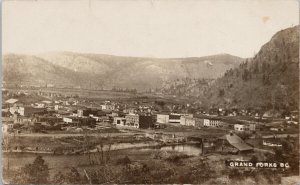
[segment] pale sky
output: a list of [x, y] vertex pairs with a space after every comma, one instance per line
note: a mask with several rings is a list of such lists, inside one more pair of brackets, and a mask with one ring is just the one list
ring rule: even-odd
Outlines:
[[277, 31], [299, 24], [298, 0], [89, 0], [11, 0], [3, 1], [2, 23], [3, 53], [16, 53], [33, 54], [54, 51], [68, 51], [107, 54], [126, 56], [169, 57], [197, 57], [222, 53], [226, 53], [242, 57], [252, 57]]

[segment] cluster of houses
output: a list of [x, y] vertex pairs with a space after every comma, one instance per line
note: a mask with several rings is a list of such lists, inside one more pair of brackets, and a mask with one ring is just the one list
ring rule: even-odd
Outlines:
[[[193, 127], [197, 128], [208, 127], [216, 128], [221, 127], [228, 127], [228, 123], [216, 115], [223, 115], [233, 116], [241, 113], [237, 111], [233, 111], [229, 112], [224, 109], [212, 109], [207, 113], [201, 112], [201, 116], [196, 112], [195, 114], [191, 114], [184, 110], [174, 112], [170, 111], [162, 111], [156, 109], [153, 102], [140, 103], [136, 102], [125, 103], [106, 101], [99, 103], [86, 100], [79, 100], [75, 97], [67, 98], [59, 98], [55, 96], [54, 98], [47, 98], [51, 100], [42, 100], [31, 103], [25, 103], [17, 99], [12, 98], [3, 102], [2, 111], [3, 123], [4, 130], [8, 130], [14, 127], [10, 124], [38, 124], [50, 127], [59, 125], [78, 127], [87, 126], [93, 128], [98, 124], [105, 123], [110, 123], [115, 126], [120, 128], [124, 127], [141, 129], [156, 128], [162, 128], [161, 125], [170, 124]], [[253, 123], [234, 124], [230, 129], [239, 132], [253, 132], [257, 129], [257, 125]], [[289, 122], [295, 121], [298, 117], [298, 112], [294, 111], [285, 119]], [[269, 131], [284, 131], [284, 129], [280, 126], [272, 126]], [[242, 111], [241, 114], [247, 114], [250, 112]], [[43, 92], [39, 92], [39, 96], [44, 96]]]
[[96, 109], [90, 108], [86, 108], [85, 106], [79, 105], [79, 101], [73, 98], [66, 100], [52, 100], [54, 101], [47, 100], [37, 101], [33, 103], [28, 103], [28, 102], [12, 98], [3, 102], [2, 109], [2, 122], [3, 120], [2, 129], [3, 132], [8, 132], [17, 127], [23, 126], [28, 127], [34, 127], [41, 126], [45, 128], [61, 128], [64, 126], [75, 126], [80, 127], [84, 126], [95, 127], [96, 122], [104, 121], [109, 122], [110, 116], [113, 116], [113, 114], [110, 110], [114, 109], [115, 105], [107, 102], [105, 102]]
[[[150, 106], [140, 106], [137, 108], [127, 108], [120, 111], [120, 105], [109, 101], [106, 101], [97, 107], [91, 108], [86, 108], [85, 106], [81, 106], [79, 101], [73, 98], [66, 100], [57, 100], [53, 101], [45, 100], [28, 105], [25, 104], [16, 99], [10, 99], [5, 101], [2, 112], [4, 119], [4, 123], [11, 123], [9, 124], [18, 123], [20, 124], [25, 123], [38, 124], [38, 123], [46, 125], [50, 123], [56, 124], [61, 123], [70, 126], [87, 126], [94, 127], [97, 122], [106, 122], [111, 123], [117, 127], [126, 127], [146, 129], [155, 127], [159, 124], [164, 124], [168, 123], [194, 127], [223, 127], [225, 123], [217, 118], [195, 118], [193, 114], [182, 113], [182, 114], [177, 113], [153, 114]], [[237, 131], [255, 130], [255, 126], [239, 125], [235, 125], [234, 128]], [[5, 131], [12, 127], [12, 125], [4, 124]]]

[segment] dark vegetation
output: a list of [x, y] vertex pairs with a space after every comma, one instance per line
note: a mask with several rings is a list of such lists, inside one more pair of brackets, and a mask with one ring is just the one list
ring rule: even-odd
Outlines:
[[290, 111], [298, 109], [299, 95], [299, 76], [299, 27], [298, 27], [289, 28], [276, 33], [269, 42], [264, 45], [254, 58], [246, 59], [239, 67], [228, 70], [222, 78], [217, 79], [205, 94], [205, 99], [214, 106], [233, 108], [233, 107], [244, 108], [259, 108], [264, 110], [285, 111]]

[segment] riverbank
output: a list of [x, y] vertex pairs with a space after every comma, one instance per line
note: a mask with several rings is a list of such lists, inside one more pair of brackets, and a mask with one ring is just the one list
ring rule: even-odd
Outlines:
[[71, 153], [61, 154], [57, 154], [53, 151], [36, 151], [16, 150], [5, 150], [1, 151], [5, 154], [20, 153], [40, 154], [44, 154], [61, 155], [72, 155], [81, 154], [96, 153], [102, 151], [106, 152], [109, 151], [114, 151], [132, 149], [139, 149], [150, 148], [154, 149], [157, 148], [170, 146], [170, 147], [174, 146], [183, 145], [198, 145], [200, 148], [201, 143], [192, 141], [188, 142], [180, 143], [165, 143], [161, 142], [151, 141], [152, 142], [136, 143], [118, 143], [110, 145], [103, 145], [102, 148], [99, 145], [95, 148], [91, 150], [87, 151], [83, 151], [79, 153]]

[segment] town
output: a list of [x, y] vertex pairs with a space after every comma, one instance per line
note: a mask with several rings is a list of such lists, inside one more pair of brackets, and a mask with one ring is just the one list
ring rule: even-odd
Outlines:
[[[49, 92], [49, 88], [41, 88], [35, 91], [2, 89], [3, 96], [2, 115], [3, 148], [4, 154], [11, 153], [66, 155], [73, 155], [90, 154], [98, 152], [101, 145], [101, 151], [116, 151], [130, 149], [172, 146], [171, 150], [177, 150], [188, 155], [217, 156], [215, 155], [231, 156], [231, 160], [256, 160], [265, 161], [271, 156], [286, 156], [288, 151], [297, 150], [297, 144], [299, 124], [299, 114], [297, 110], [288, 112], [276, 117], [267, 111], [239, 109], [225, 109], [221, 107], [206, 109], [200, 107], [192, 103], [165, 101], [161, 98], [149, 98], [135, 94], [136, 98], [93, 99], [76, 95]], [[184, 150], [190, 146], [194, 147], [192, 152]], [[10, 170], [9, 164], [4, 170]], [[182, 149], [175, 148], [182, 145]], [[13, 160], [7, 160], [6, 164]]]
[[4, 0], [2, 6], [3, 14], [1, 23], [3, 32], [2, 51], [2, 77], [1, 82], [2, 104], [2, 184], [80, 184], [195, 184], [218, 185], [293, 185], [300, 182], [299, 133], [299, 11], [297, 2], [281, 0], [223, 1], [196, 0], [182, 1], [109, 1], [105, 0], [49, 1], [36, 1]]

